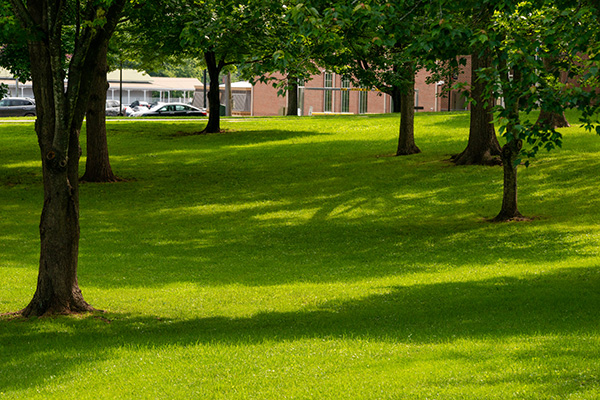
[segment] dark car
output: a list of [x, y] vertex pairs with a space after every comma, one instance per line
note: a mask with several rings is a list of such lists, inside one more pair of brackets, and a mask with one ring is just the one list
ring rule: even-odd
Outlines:
[[28, 116], [35, 116], [36, 112], [35, 101], [30, 98], [11, 97], [0, 100], [0, 117]]
[[207, 112], [204, 110], [187, 104], [181, 103], [170, 103], [166, 104], [160, 104], [151, 108], [148, 110], [141, 110], [132, 114], [132, 116], [157, 117], [164, 116], [207, 116]]

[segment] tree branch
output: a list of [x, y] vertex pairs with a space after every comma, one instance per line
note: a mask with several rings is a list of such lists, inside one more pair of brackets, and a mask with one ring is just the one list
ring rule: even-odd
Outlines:
[[26, 30], [31, 31], [35, 30], [37, 25], [22, 0], [9, 0], [15, 13], [17, 17], [20, 21], [22, 25]]

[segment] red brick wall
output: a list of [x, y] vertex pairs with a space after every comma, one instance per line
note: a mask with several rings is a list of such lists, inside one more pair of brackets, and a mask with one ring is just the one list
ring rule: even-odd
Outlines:
[[[279, 96], [277, 94], [278, 89], [274, 88], [271, 83], [259, 83], [255, 84], [252, 91], [252, 115], [257, 116], [269, 116], [280, 115], [282, 111], [282, 108], [287, 107], [287, 95]], [[273, 74], [274, 78], [281, 79], [284, 77], [280, 74]]]
[[[423, 107], [421, 111], [447, 111], [450, 103], [450, 109], [455, 110], [468, 108], [463, 96], [457, 91], [452, 91], [450, 96], [446, 93], [442, 95], [442, 90], [448, 83], [448, 79], [444, 79], [444, 85], [426, 84], [426, 80], [429, 74], [426, 70], [419, 70], [416, 75], [415, 89], [418, 93], [416, 106]], [[280, 115], [287, 106], [287, 95], [277, 96], [277, 89], [273, 88], [271, 83], [258, 83], [253, 87], [252, 98], [252, 115], [259, 116], [267, 116]], [[313, 90], [309, 88], [323, 88], [325, 84], [324, 79], [324, 68], [319, 75], [314, 75], [312, 79], [307, 81], [303, 92], [304, 103], [299, 105], [303, 109], [304, 115], [308, 115], [312, 106], [312, 113], [324, 113], [324, 90]], [[391, 112], [391, 96], [375, 91], [369, 91], [367, 113], [384, 113]], [[458, 76], [454, 77], [453, 82], [470, 82], [471, 77], [470, 62], [470, 57], [466, 57], [467, 65], [462, 67]], [[349, 112], [355, 114], [359, 113], [359, 101], [360, 91], [350, 90], [349, 95]], [[342, 94], [341, 90], [333, 90], [333, 112], [340, 113], [342, 105], [341, 98]], [[334, 88], [341, 88], [341, 75], [334, 74], [333, 84]], [[284, 75], [278, 74], [271, 75], [278, 79], [282, 79]]]
[[[424, 70], [419, 70], [416, 75], [416, 81], [415, 88], [418, 92], [418, 106], [422, 106], [424, 111], [448, 111], [450, 101], [450, 110], [461, 110], [469, 107], [463, 96], [459, 91], [454, 90], [449, 94], [443, 91], [447, 87], [450, 77], [443, 79], [443, 85], [435, 85], [437, 83], [427, 84], [426, 80], [430, 75], [428, 71]], [[452, 84], [459, 82], [465, 82], [470, 83], [471, 77], [471, 72], [470, 57], [466, 56], [466, 65], [460, 68], [458, 76], [453, 77]]]

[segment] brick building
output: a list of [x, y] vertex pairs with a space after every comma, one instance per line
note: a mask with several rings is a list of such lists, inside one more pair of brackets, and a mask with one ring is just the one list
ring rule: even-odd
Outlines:
[[[349, 80], [338, 74], [332, 73], [322, 69], [320, 74], [314, 76], [299, 87], [298, 92], [298, 115], [346, 114], [387, 113], [392, 111], [392, 97], [379, 91], [354, 86]], [[418, 71], [416, 75], [415, 92], [415, 106], [418, 111], [426, 111], [430, 112], [464, 110], [468, 109], [468, 104], [465, 95], [457, 91], [446, 92], [449, 83], [453, 84], [457, 82], [470, 82], [470, 60], [467, 58], [467, 65], [461, 68], [459, 72], [454, 74], [443, 81], [428, 83], [429, 72], [425, 70]], [[265, 116], [286, 115], [287, 95], [277, 96], [277, 89], [270, 84], [260, 83], [253, 85], [246, 82], [232, 83], [233, 114], [242, 115]], [[202, 85], [197, 85], [193, 104], [197, 106], [204, 106], [203, 95], [204, 89]], [[224, 85], [221, 85], [221, 103], [225, 104], [224, 95]], [[273, 74], [276, 79], [284, 79], [281, 74]]]

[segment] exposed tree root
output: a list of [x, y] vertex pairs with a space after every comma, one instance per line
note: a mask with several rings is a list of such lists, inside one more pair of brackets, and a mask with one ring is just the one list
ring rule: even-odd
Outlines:
[[410, 155], [421, 153], [421, 150], [415, 145], [405, 148], [400, 149], [398, 149], [395, 155], [397, 156], [401, 156]]
[[482, 154], [473, 154], [466, 150], [461, 153], [451, 156], [450, 160], [456, 165], [473, 165], [496, 166], [501, 166], [502, 164], [501, 157], [498, 155], [492, 155], [488, 150]]

